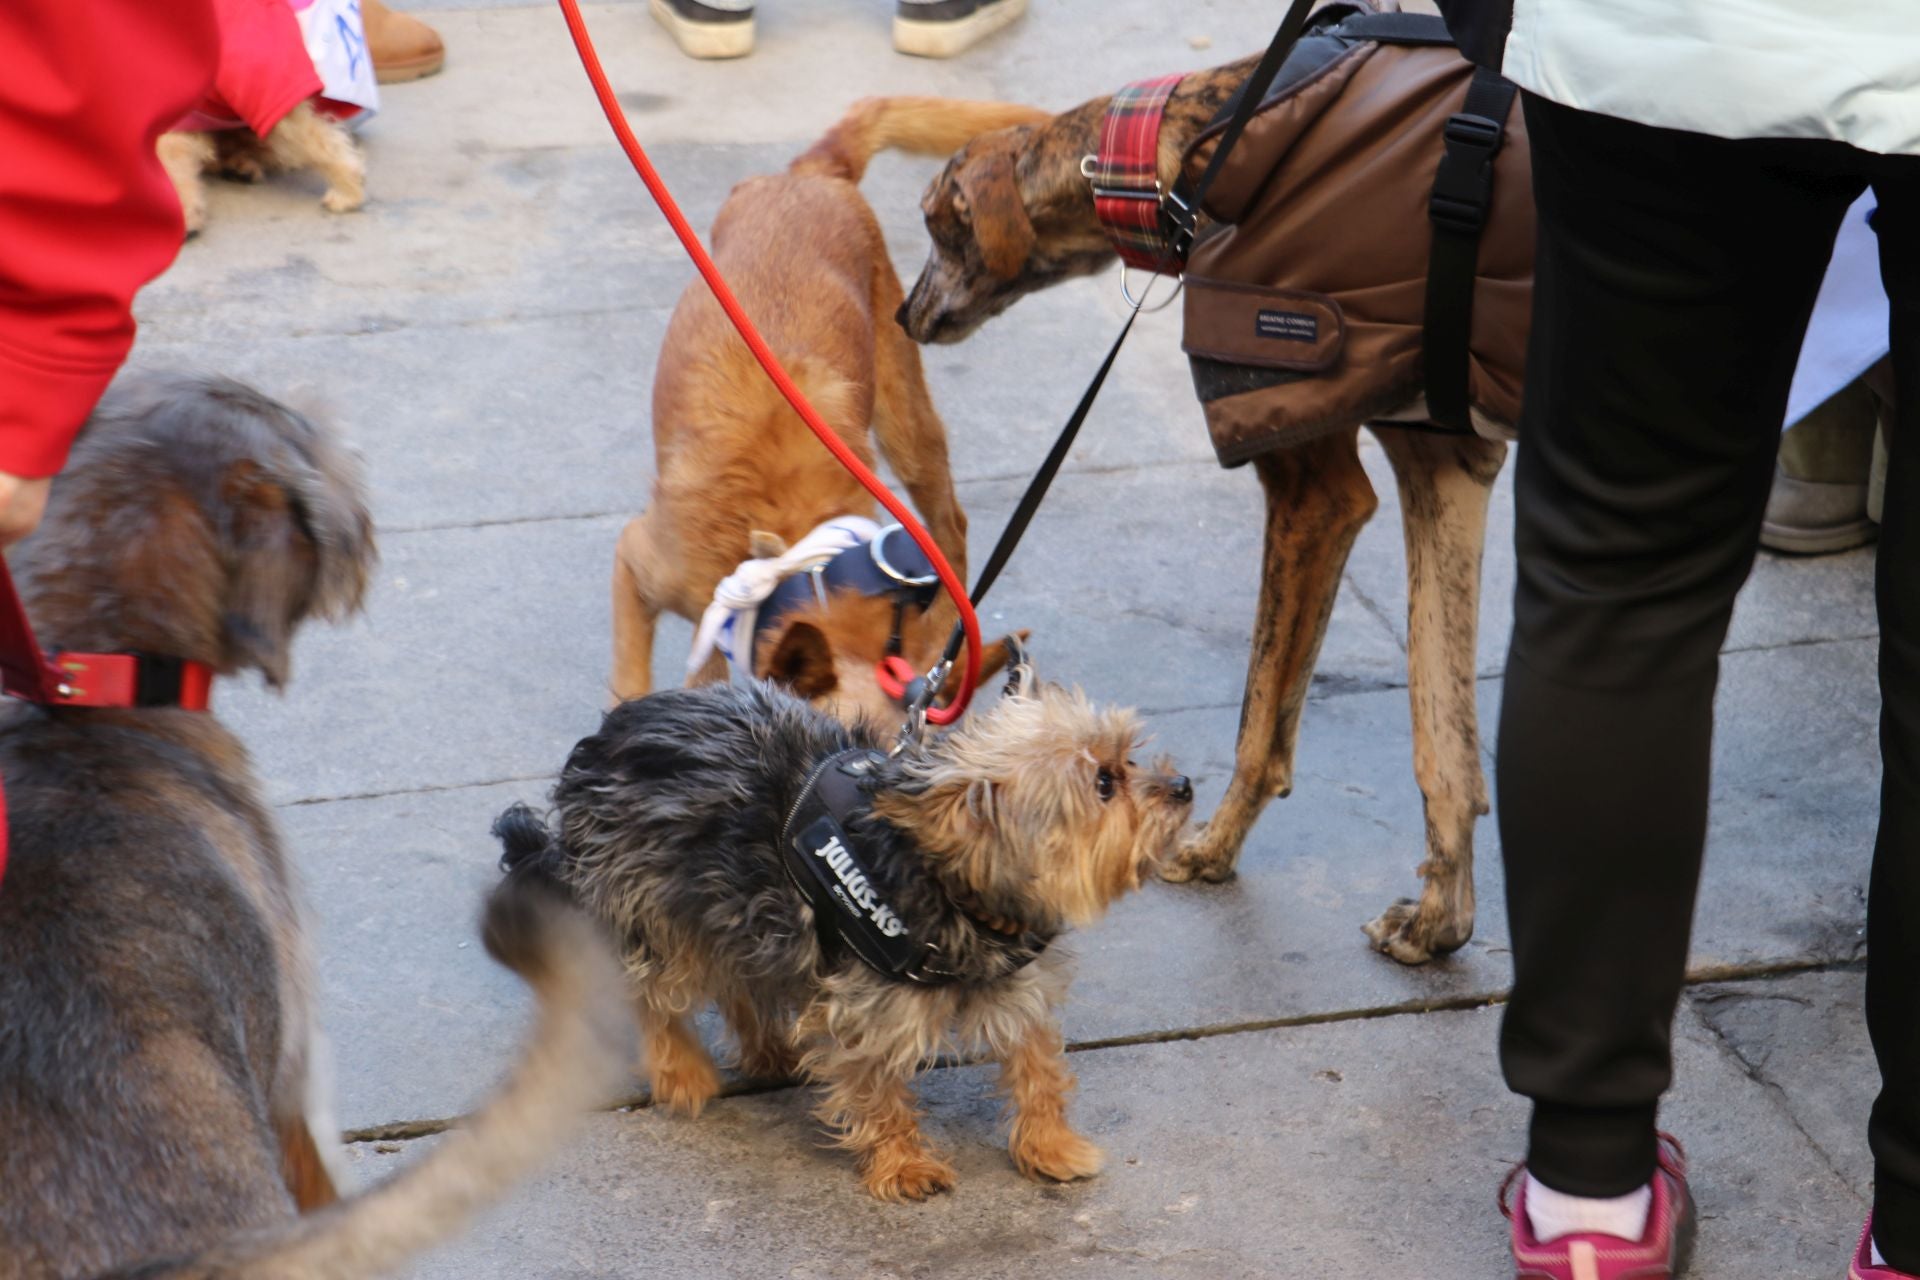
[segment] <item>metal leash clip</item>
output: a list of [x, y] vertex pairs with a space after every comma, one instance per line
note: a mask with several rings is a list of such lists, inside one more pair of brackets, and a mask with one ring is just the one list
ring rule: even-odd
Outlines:
[[906, 718], [894, 745], [889, 752], [889, 757], [896, 756], [909, 745], [917, 744], [923, 739], [927, 725], [926, 713], [935, 693], [943, 687], [952, 669], [952, 659], [943, 658], [926, 675], [918, 677], [908, 685], [905, 698]]

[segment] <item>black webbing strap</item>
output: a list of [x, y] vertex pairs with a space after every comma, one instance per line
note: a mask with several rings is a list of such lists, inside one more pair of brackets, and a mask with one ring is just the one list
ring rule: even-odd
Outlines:
[[[1190, 194], [1177, 189], [1165, 206], [1169, 218], [1182, 234], [1171, 238], [1161, 266], [1172, 265], [1176, 253], [1183, 257], [1195, 223], [1195, 213], [1304, 28], [1314, 0], [1294, 0], [1268, 48], [1239, 91], [1239, 101], [1210, 160]], [[1095, 374], [1016, 507], [968, 596], [977, 607], [1009, 560], [1069, 452], [1139, 314], [1148, 292], [1143, 289]], [[952, 663], [965, 642], [964, 627], [956, 625], [944, 652], [943, 663]], [[930, 699], [935, 690], [930, 682], [921, 689], [920, 698]]]
[[1484, 68], [1476, 68], [1462, 110], [1449, 118], [1443, 130], [1445, 144], [1430, 197], [1429, 215], [1433, 230], [1423, 319], [1424, 381], [1428, 415], [1433, 422], [1459, 430], [1471, 430], [1468, 402], [1470, 332], [1479, 243], [1491, 200], [1495, 157], [1504, 141], [1506, 121], [1517, 93], [1515, 84]]
[[1369, 40], [1381, 43], [1412, 46], [1455, 46], [1442, 17], [1436, 14], [1389, 12], [1385, 13], [1359, 13], [1342, 20], [1325, 33], [1331, 36]]

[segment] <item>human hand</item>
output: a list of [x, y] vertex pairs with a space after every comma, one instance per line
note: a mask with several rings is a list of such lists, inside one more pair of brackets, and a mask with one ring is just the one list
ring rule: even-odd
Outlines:
[[10, 546], [30, 534], [38, 525], [44, 512], [51, 482], [49, 478], [24, 478], [0, 472], [0, 548]]

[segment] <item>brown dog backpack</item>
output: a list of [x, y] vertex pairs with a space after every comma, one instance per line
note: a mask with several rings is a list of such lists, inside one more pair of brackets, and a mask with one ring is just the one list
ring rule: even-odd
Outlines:
[[[1528, 143], [1512, 85], [1472, 65], [1454, 48], [1439, 18], [1336, 3], [1317, 12], [1210, 189], [1203, 209], [1215, 224], [1192, 248], [1185, 275], [1184, 345], [1220, 462], [1234, 467], [1260, 454], [1388, 415], [1508, 439], [1518, 419], [1533, 277], [1534, 221]], [[1196, 172], [1192, 152], [1224, 128], [1218, 120], [1190, 145], [1185, 171]]]

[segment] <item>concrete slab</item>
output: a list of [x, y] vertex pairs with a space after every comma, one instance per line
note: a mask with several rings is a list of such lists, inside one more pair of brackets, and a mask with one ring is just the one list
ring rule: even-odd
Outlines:
[[1793, 975], [1766, 981], [1714, 984], [1694, 989], [1687, 998], [1699, 1017], [1740, 1061], [1751, 1077], [1773, 1091], [1777, 1101], [1863, 1201], [1872, 1195], [1872, 1168], [1866, 1145], [1866, 1123], [1881, 1083], [1864, 1022], [1865, 973], [1856, 967], [1834, 971]]
[[[417, 1278], [629, 1275], [639, 1259], [657, 1273], [726, 1277], [1092, 1276], [1222, 1277], [1415, 1275], [1447, 1279], [1500, 1274], [1506, 1241], [1491, 1192], [1520, 1148], [1523, 1111], [1501, 1088], [1492, 1056], [1497, 1010], [1308, 1027], [1077, 1054], [1076, 1121], [1109, 1152], [1108, 1172], [1087, 1183], [1048, 1188], [1023, 1181], [1007, 1163], [986, 1070], [935, 1071], [922, 1080], [928, 1132], [959, 1167], [958, 1189], [921, 1206], [884, 1206], [863, 1196], [843, 1155], [823, 1149], [798, 1091], [721, 1100], [696, 1123], [646, 1110], [598, 1117], [554, 1169], [481, 1221], [469, 1238], [418, 1265]], [[1684, 1016], [1678, 1049], [1680, 1080], [1666, 1118], [1690, 1140], [1705, 1223], [1695, 1277], [1717, 1280], [1760, 1274], [1791, 1280], [1829, 1277], [1851, 1243], [1863, 1205], [1778, 1108], [1702, 1028]], [[400, 1158], [358, 1148], [360, 1168], [384, 1175]]]
[[553, 776], [576, 740], [595, 727], [603, 704], [607, 644], [607, 568], [621, 517], [449, 529], [388, 538], [366, 615], [341, 628], [312, 627], [298, 641], [293, 681], [282, 699], [249, 681], [220, 690], [221, 714], [252, 748], [273, 800], [281, 803]]
[[349, 1131], [390, 1123], [462, 1114], [498, 1079], [528, 1001], [520, 981], [486, 956], [476, 925], [483, 896], [497, 881], [498, 846], [487, 833], [493, 817], [516, 800], [542, 801], [545, 781], [283, 807], [278, 815], [305, 881], [318, 953], [323, 1023], [334, 1046], [339, 1122]]

